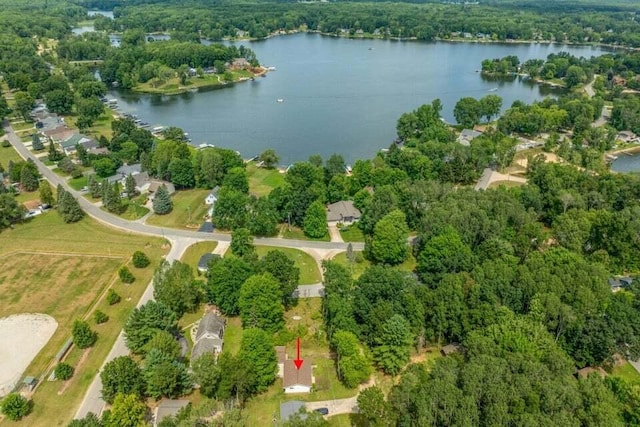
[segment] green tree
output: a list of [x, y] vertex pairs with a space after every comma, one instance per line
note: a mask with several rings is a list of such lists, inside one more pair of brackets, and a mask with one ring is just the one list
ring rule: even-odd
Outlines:
[[126, 266], [123, 266], [119, 269], [118, 274], [120, 279], [123, 283], [127, 283], [127, 284], [135, 282], [135, 278], [131, 272]]
[[114, 175], [116, 171], [118, 166], [111, 158], [107, 157], [103, 157], [92, 161], [92, 165], [96, 173], [99, 177], [106, 178]]
[[126, 394], [118, 393], [115, 397], [112, 407], [105, 423], [105, 427], [143, 427], [147, 425], [146, 420], [147, 406], [134, 394]]
[[204, 353], [192, 362], [192, 369], [195, 383], [199, 385], [199, 389], [200, 393], [207, 397], [212, 398], [216, 397], [221, 377], [221, 373], [219, 368], [217, 365], [217, 356], [213, 353]]
[[359, 413], [364, 419], [366, 425], [372, 427], [383, 427], [392, 426], [393, 422], [391, 418], [390, 410], [389, 406], [385, 400], [382, 390], [377, 386], [372, 386], [361, 391], [358, 396], [357, 401]]
[[255, 252], [255, 249], [253, 245], [253, 239], [250, 234], [249, 230], [245, 228], [238, 228], [232, 232], [231, 242], [230, 247], [231, 253], [237, 256], [242, 257], [249, 255]]
[[371, 366], [369, 361], [365, 355], [357, 338], [352, 332], [337, 330], [331, 335], [331, 345], [336, 354], [336, 360], [338, 377], [347, 388], [354, 388], [368, 380], [371, 373]]
[[121, 298], [119, 294], [115, 291], [113, 289], [109, 289], [108, 293], [107, 294], [107, 301], [109, 305], [114, 305], [120, 302]]
[[159, 302], [164, 304], [168, 307], [180, 317], [185, 313], [194, 311], [200, 301], [200, 289], [199, 282], [195, 282], [192, 268], [187, 264], [176, 261], [172, 263], [163, 260], [154, 273], [154, 298]]
[[173, 208], [173, 204], [167, 188], [164, 184], [159, 187], [153, 199], [153, 207], [154, 213], [161, 215], [167, 214], [171, 212]]
[[65, 156], [62, 152], [58, 151], [53, 141], [50, 141], [48, 148], [48, 160], [53, 161], [51, 162], [56, 162], [60, 160]]
[[176, 188], [190, 188], [194, 187], [195, 183], [195, 179], [191, 162], [189, 159], [174, 158], [169, 165], [169, 171], [171, 178], [171, 182], [175, 184]]
[[255, 273], [251, 264], [244, 259], [234, 256], [227, 256], [217, 261], [209, 268], [207, 283], [207, 297], [210, 302], [215, 303], [222, 312], [227, 315], [236, 315], [239, 313], [238, 300], [242, 284]]
[[406, 218], [403, 212], [399, 210], [394, 210], [385, 216], [375, 225], [374, 232], [370, 247], [370, 257], [376, 262], [394, 265], [402, 263], [407, 257], [409, 253], [408, 244], [409, 231], [406, 222]]
[[76, 105], [78, 114], [83, 119], [88, 128], [96, 121], [104, 111], [104, 104], [97, 98], [92, 97], [78, 100]]
[[39, 184], [39, 196], [41, 204], [46, 204], [52, 206], [54, 203], [53, 193], [49, 184], [46, 180], [42, 180]]
[[399, 315], [393, 315], [384, 325], [381, 336], [375, 340], [377, 345], [373, 350], [374, 358], [379, 367], [386, 373], [392, 375], [397, 375], [409, 360], [410, 352], [410, 347], [413, 341], [409, 325], [405, 318]]
[[453, 111], [456, 121], [465, 128], [471, 128], [479, 123], [481, 117], [483, 112], [480, 102], [474, 98], [470, 97], [463, 97], [456, 104]]
[[455, 273], [463, 271], [469, 271], [473, 265], [471, 249], [463, 243], [459, 235], [456, 230], [449, 226], [440, 234], [430, 239], [419, 254], [418, 257], [416, 270], [425, 283], [437, 283], [445, 273]]
[[20, 178], [20, 184], [24, 191], [32, 192], [37, 190], [39, 186], [39, 179], [40, 175], [38, 171], [37, 166], [31, 161], [27, 161], [23, 166], [21, 171]]
[[342, 155], [333, 153], [326, 161], [325, 169], [327, 176], [327, 180], [330, 180], [333, 176], [345, 173], [346, 164], [344, 159]]
[[279, 282], [284, 306], [289, 307], [293, 304], [294, 300], [293, 294], [299, 284], [300, 270], [295, 266], [295, 262], [287, 256], [284, 252], [277, 250], [272, 250], [267, 253], [260, 261], [258, 268], [259, 271], [271, 274]]
[[75, 419], [70, 422], [66, 427], [104, 427], [104, 426], [100, 418], [98, 418], [94, 413], [90, 412], [82, 419]]
[[140, 251], [135, 251], [133, 254], [132, 258], [132, 262], [135, 268], [146, 268], [149, 264], [150, 266], [150, 261], [148, 257], [144, 252]]
[[275, 150], [271, 149], [267, 149], [261, 153], [259, 157], [259, 161], [262, 162], [262, 166], [268, 169], [274, 168], [278, 163], [280, 159]]
[[17, 421], [28, 415], [31, 412], [32, 406], [31, 402], [24, 397], [18, 393], [9, 393], [1, 402], [2, 414], [6, 416], [9, 420], [13, 421]]
[[246, 370], [241, 388], [246, 396], [264, 392], [276, 380], [277, 366], [277, 357], [269, 333], [260, 329], [251, 328], [244, 330], [238, 355], [238, 360], [241, 360]]
[[61, 114], [67, 114], [71, 112], [73, 108], [74, 100], [73, 93], [69, 90], [56, 89], [51, 91], [44, 94], [44, 99], [47, 105], [48, 110], [54, 113]]
[[125, 179], [125, 187], [124, 189], [128, 198], [130, 199], [134, 197], [136, 194], [136, 184], [135, 180], [131, 174], [129, 174]]
[[153, 338], [158, 330], [163, 330], [171, 332], [175, 331], [177, 319], [176, 314], [165, 305], [155, 301], [150, 301], [139, 308], [135, 308], [129, 317], [124, 327], [125, 339], [128, 347], [132, 352], [137, 354], [142, 353], [146, 343]]
[[116, 181], [109, 185], [107, 189], [104, 197], [103, 198], [103, 205], [109, 212], [116, 213], [121, 213], [126, 208], [122, 201], [119, 183]]
[[565, 83], [568, 88], [572, 88], [579, 85], [586, 83], [587, 77], [585, 71], [580, 66], [576, 65], [572, 65], [567, 68], [565, 79]]
[[22, 220], [26, 209], [18, 203], [13, 195], [8, 193], [0, 194], [0, 230], [9, 226]]
[[303, 228], [305, 235], [314, 238], [321, 238], [326, 236], [328, 232], [326, 209], [321, 201], [317, 200], [310, 205], [306, 211], [304, 219], [304, 226]]
[[88, 189], [89, 193], [92, 198], [98, 198], [102, 197], [102, 193], [101, 184], [97, 178], [96, 180], [96, 175], [93, 174], [88, 176]]
[[100, 324], [105, 323], [109, 320], [109, 316], [107, 315], [103, 312], [99, 310], [98, 310], [94, 312], [94, 319], [96, 324]]
[[113, 403], [117, 394], [132, 394], [139, 397], [144, 396], [145, 388], [145, 384], [141, 369], [135, 361], [128, 356], [119, 356], [105, 364], [104, 368], [100, 374], [102, 386], [102, 398], [108, 403]]
[[58, 204], [57, 209], [59, 213], [62, 217], [65, 223], [71, 223], [76, 222], [80, 220], [84, 217], [84, 212], [80, 206], [77, 200], [68, 192], [63, 189], [60, 185], [57, 192], [58, 200]]
[[169, 355], [157, 349], [151, 349], [146, 356], [143, 370], [143, 374], [147, 386], [146, 391], [148, 395], [156, 399], [163, 397], [174, 398], [186, 394], [191, 390], [192, 386], [191, 380], [185, 365], [175, 360]]
[[39, 133], [33, 133], [32, 136], [32, 147], [34, 151], [40, 151], [44, 149], [44, 145], [41, 140], [38, 134]]
[[172, 333], [159, 329], [147, 344], [145, 344], [145, 353], [149, 353], [153, 349], [158, 350], [170, 356], [175, 360], [179, 360], [181, 355], [181, 349], [180, 345]]
[[31, 121], [30, 113], [35, 103], [34, 98], [25, 92], [19, 91], [14, 94], [15, 109], [21, 116], [25, 121]]
[[60, 363], [58, 364], [57, 364], [54, 370], [55, 378], [58, 379], [65, 381], [71, 378], [74, 372], [74, 368], [70, 365], [66, 363]]
[[502, 105], [502, 99], [499, 95], [491, 94], [486, 96], [485, 96], [479, 100], [480, 105], [481, 117], [485, 117], [487, 122], [490, 122], [492, 117], [497, 116], [500, 112]]
[[246, 170], [242, 167], [236, 167], [229, 170], [223, 180], [223, 186], [234, 190], [244, 194], [248, 194], [249, 190], [249, 184], [247, 175]]
[[85, 349], [93, 346], [97, 339], [97, 333], [94, 331], [92, 331], [89, 325], [86, 321], [78, 320], [74, 321], [72, 330], [73, 342], [79, 349]]
[[282, 303], [282, 297], [280, 285], [274, 277], [270, 274], [266, 273], [261, 275], [255, 275], [246, 280], [240, 291], [238, 303], [239, 310], [244, 328], [259, 328], [274, 333], [280, 331], [284, 325], [284, 307]]

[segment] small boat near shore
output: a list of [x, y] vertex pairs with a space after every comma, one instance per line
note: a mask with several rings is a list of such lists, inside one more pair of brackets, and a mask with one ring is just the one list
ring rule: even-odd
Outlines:
[[284, 101], [284, 99], [280, 98], [279, 98], [275, 101], [278, 103], [283, 103]]

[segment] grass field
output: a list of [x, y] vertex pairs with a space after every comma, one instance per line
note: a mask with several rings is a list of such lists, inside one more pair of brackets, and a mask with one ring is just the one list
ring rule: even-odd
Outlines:
[[[97, 139], [99, 136], [104, 135], [108, 139], [112, 139], [113, 133], [111, 126], [111, 122], [113, 121], [113, 111], [106, 107], [104, 111], [100, 116], [94, 123], [90, 128], [86, 129], [83, 133], [88, 136], [91, 136]], [[77, 127], [76, 123], [78, 116], [74, 115], [69, 115], [65, 117], [66, 122], [69, 127]]]
[[289, 258], [294, 260], [295, 264], [300, 270], [300, 284], [311, 284], [321, 282], [321, 275], [317, 264], [313, 258], [308, 254], [300, 250], [291, 248], [285, 248], [265, 246], [256, 246], [256, 251], [259, 257], [266, 255], [270, 250], [278, 250], [284, 252]]
[[[354, 254], [359, 262], [356, 261], [352, 263], [348, 262], [346, 256], [346, 252], [342, 252], [336, 255], [332, 260], [349, 268], [350, 268], [353, 276], [356, 280], [366, 269], [366, 268], [372, 265], [371, 262], [358, 255], [363, 253], [354, 250]], [[410, 254], [408, 258], [405, 262], [397, 266], [400, 270], [411, 272], [415, 269], [416, 265], [416, 259]]]
[[12, 146], [6, 147], [0, 147], [0, 163], [6, 171], [7, 170], [9, 161], [17, 162], [23, 160], [18, 153]]
[[148, 224], [164, 227], [188, 229], [197, 229], [201, 224], [209, 208], [204, 202], [205, 199], [211, 190], [201, 189], [190, 190], [178, 191], [171, 196], [173, 203], [173, 209], [168, 215], [153, 215], [146, 220]]
[[[86, 351], [73, 348], [65, 360], [77, 368], [74, 376], [68, 383], [43, 381], [34, 393], [34, 412], [18, 424], [4, 420], [2, 425], [64, 426], [70, 421], [86, 390], [110, 350], [126, 319], [143, 292], [152, 276], [154, 267], [167, 249], [162, 239], [133, 235], [108, 228], [88, 218], [74, 224], [64, 224], [55, 211], [34, 218], [29, 222], [0, 233], [0, 253], [5, 267], [0, 274], [0, 316], [21, 312], [42, 312], [53, 316], [60, 324], [52, 339], [30, 365], [25, 374], [40, 376], [62, 344], [69, 337], [70, 323], [76, 318], [87, 317], [90, 324], [98, 333], [98, 341], [94, 347]], [[151, 258], [152, 265], [144, 269], [131, 268], [136, 280], [132, 285], [124, 285], [117, 278], [117, 269], [127, 262], [134, 250], [142, 250]], [[122, 302], [110, 307], [103, 297], [110, 285], [122, 296]], [[107, 323], [96, 325], [91, 314], [97, 308], [111, 317]]]
[[68, 183], [74, 190], [79, 191], [88, 184], [88, 176], [84, 175], [78, 178], [72, 178], [68, 180]]
[[[161, 84], [156, 86], [152, 85], [152, 81], [136, 85], [133, 89], [133, 91], [145, 93], [159, 93], [168, 95], [182, 93], [192, 89], [203, 87], [214, 87], [230, 83], [223, 81], [221, 75], [205, 75], [202, 77], [191, 77], [183, 86], [178, 78], [176, 77], [167, 80]], [[233, 77], [232, 82], [236, 82], [241, 78], [249, 78], [255, 76], [247, 70], [231, 71]]]
[[342, 238], [345, 242], [364, 242], [364, 236], [357, 224], [352, 224], [339, 230]]
[[288, 239], [304, 240], [315, 241], [330, 241], [330, 237], [327, 230], [327, 234], [321, 238], [311, 238], [305, 235], [302, 229], [294, 226], [293, 225], [289, 227], [288, 225], [284, 224], [281, 229], [281, 234], [283, 238]]
[[249, 189], [250, 193], [261, 197], [267, 195], [275, 188], [283, 186], [285, 182], [284, 177], [285, 175], [281, 173], [276, 169], [270, 169], [260, 168], [255, 165], [256, 164], [252, 162], [247, 165], [247, 173], [249, 181]]
[[194, 274], [198, 275], [197, 274], [197, 268], [199, 260], [202, 255], [206, 253], [210, 253], [216, 248], [218, 243], [215, 241], [202, 241], [194, 244], [188, 247], [181, 259], [182, 262], [187, 264], [191, 266], [194, 270]]
[[622, 378], [630, 383], [640, 385], [640, 374], [629, 362], [625, 362], [625, 363], [614, 367], [610, 375], [616, 376]]

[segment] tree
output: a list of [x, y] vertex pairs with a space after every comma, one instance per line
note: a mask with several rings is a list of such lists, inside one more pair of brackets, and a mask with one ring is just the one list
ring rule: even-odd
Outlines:
[[136, 362], [128, 356], [119, 356], [105, 364], [104, 368], [100, 374], [102, 386], [102, 398], [108, 403], [113, 403], [117, 394], [132, 394], [139, 397], [144, 396], [145, 384], [141, 369]]
[[125, 339], [128, 347], [133, 353], [141, 354], [146, 343], [153, 338], [158, 330], [163, 330], [171, 332], [175, 331], [177, 319], [176, 314], [165, 305], [155, 301], [150, 301], [139, 308], [134, 309], [124, 326]]
[[299, 283], [300, 272], [299, 268], [295, 266], [295, 262], [288, 257], [284, 252], [277, 250], [271, 250], [261, 260], [258, 269], [259, 271], [269, 273], [280, 283], [280, 289], [285, 307], [289, 307], [293, 304], [294, 300], [293, 294]]
[[217, 394], [218, 389], [221, 377], [221, 372], [217, 365], [217, 356], [213, 353], [204, 353], [192, 362], [192, 367], [194, 378], [194, 382], [199, 385], [199, 390], [205, 397], [214, 398]]
[[360, 392], [357, 399], [359, 413], [365, 420], [367, 426], [376, 427], [384, 427], [393, 425], [391, 417], [389, 405], [385, 401], [383, 391], [377, 386], [371, 386], [373, 387], [368, 387]]
[[55, 89], [44, 94], [44, 99], [46, 103], [48, 110], [54, 113], [61, 114], [67, 114], [71, 112], [73, 107], [74, 101], [73, 93], [69, 90]]
[[105, 323], [109, 320], [109, 316], [107, 315], [103, 312], [99, 310], [98, 310], [94, 312], [94, 319], [96, 324], [100, 324]]
[[59, 213], [62, 217], [65, 223], [72, 223], [78, 221], [84, 217], [84, 212], [81, 208], [78, 202], [71, 194], [59, 186], [57, 191], [58, 201], [57, 209]]
[[31, 161], [27, 161], [23, 166], [21, 171], [20, 178], [20, 184], [24, 191], [32, 192], [38, 189], [39, 185], [39, 179], [40, 175], [38, 171], [37, 166]]
[[131, 272], [126, 266], [122, 266], [119, 270], [118, 273], [120, 280], [124, 283], [129, 284], [134, 282], [135, 278]]
[[262, 162], [262, 166], [268, 169], [274, 168], [278, 163], [280, 159], [275, 150], [271, 149], [267, 149], [261, 153], [259, 157], [259, 161]]
[[119, 294], [115, 291], [113, 289], [109, 289], [108, 293], [107, 294], [107, 301], [109, 305], [114, 305], [120, 302], [121, 298]]
[[97, 176], [93, 174], [88, 176], [88, 189], [89, 193], [92, 198], [98, 198], [102, 197], [102, 193], [101, 184], [96, 177]]
[[384, 325], [382, 335], [375, 340], [377, 345], [373, 350], [374, 358], [379, 367], [388, 374], [393, 375], [397, 375], [409, 360], [410, 352], [410, 347], [413, 341], [410, 331], [409, 324], [403, 316], [395, 314]]
[[46, 180], [42, 180], [39, 184], [39, 193], [40, 203], [52, 206], [54, 203], [53, 193], [49, 184]]
[[180, 317], [187, 312], [192, 312], [196, 309], [200, 299], [200, 290], [198, 282], [194, 280], [193, 272], [190, 265], [175, 261], [171, 264], [164, 259], [154, 273], [154, 298], [159, 302], [164, 304], [168, 307]]
[[344, 159], [342, 155], [333, 153], [327, 160], [325, 168], [328, 180], [330, 180], [333, 176], [345, 173], [346, 164]]
[[376, 262], [394, 265], [402, 263], [407, 257], [409, 253], [408, 246], [408, 240], [409, 231], [406, 222], [406, 218], [403, 212], [399, 210], [394, 210], [381, 219], [375, 226], [373, 237], [371, 241], [370, 257]]
[[146, 390], [147, 394], [153, 398], [158, 399], [163, 396], [173, 398], [186, 394], [191, 390], [192, 386], [191, 380], [185, 365], [175, 360], [169, 355], [157, 349], [151, 349], [147, 354], [145, 360], [145, 365], [143, 369], [143, 375], [147, 385]]
[[115, 397], [113, 404], [108, 417], [106, 418], [105, 427], [143, 427], [147, 425], [146, 418], [147, 406], [134, 394], [126, 394], [118, 393]]
[[357, 338], [352, 332], [337, 330], [331, 335], [331, 345], [336, 354], [336, 359], [338, 376], [345, 386], [349, 388], [355, 388], [360, 384], [367, 381], [371, 373], [371, 369], [370, 362], [364, 354]]
[[79, 99], [76, 106], [78, 114], [83, 120], [86, 127], [90, 127], [100, 116], [104, 110], [104, 104], [97, 98], [92, 97], [90, 98]]
[[210, 266], [207, 276], [208, 276], [206, 293], [209, 301], [215, 303], [222, 312], [227, 315], [236, 315], [239, 313], [238, 304], [238, 299], [242, 285], [254, 272], [252, 265], [244, 259], [234, 256], [226, 256]]
[[582, 67], [576, 65], [572, 65], [567, 68], [565, 79], [565, 83], [568, 88], [572, 88], [581, 84], [586, 83], [587, 77], [585, 72]]
[[118, 166], [111, 158], [107, 157], [103, 157], [92, 161], [92, 165], [96, 173], [99, 177], [106, 178], [114, 175], [116, 171]]
[[258, 198], [254, 197], [250, 197], [250, 199], [247, 216], [247, 223], [252, 234], [258, 236], [272, 236], [277, 234], [278, 216], [273, 202], [267, 197], [262, 197]]
[[102, 422], [93, 412], [89, 412], [84, 418], [80, 419], [75, 419], [70, 422], [66, 427], [104, 427]]
[[246, 370], [245, 375], [243, 379], [244, 383], [240, 386], [244, 395], [249, 396], [266, 391], [269, 386], [275, 381], [277, 370], [277, 357], [269, 333], [260, 329], [251, 328], [244, 330], [238, 355], [238, 360], [241, 360]]
[[486, 118], [486, 121], [489, 122], [492, 117], [498, 115], [502, 106], [502, 99], [499, 95], [491, 94], [486, 96], [485, 96], [479, 100], [480, 106], [481, 116]]
[[5, 194], [0, 194], [0, 230], [4, 228], [8, 227], [12, 224], [18, 222], [22, 220], [26, 210], [23, 206], [18, 203], [13, 195], [8, 193], [3, 193]]
[[32, 136], [32, 149], [35, 151], [40, 151], [44, 149], [44, 145], [41, 140], [38, 134], [39, 133], [33, 133]]
[[14, 98], [16, 111], [20, 114], [25, 121], [31, 120], [30, 113], [32, 109], [35, 102], [34, 98], [25, 92], [20, 91], [15, 93]]
[[218, 193], [218, 199], [215, 205], [212, 219], [216, 226], [223, 229], [232, 230], [245, 227], [247, 216], [247, 210], [246, 208], [248, 199], [247, 195], [239, 191], [229, 188], [223, 186]]
[[48, 148], [48, 160], [53, 161], [51, 162], [56, 162], [60, 160], [65, 156], [62, 152], [58, 151], [53, 141], [50, 141]]
[[79, 349], [85, 349], [93, 346], [97, 339], [97, 333], [94, 331], [92, 331], [89, 325], [86, 321], [78, 320], [74, 321], [72, 330], [73, 342]]
[[145, 253], [141, 251], [135, 251], [133, 254], [132, 258], [132, 262], [135, 268], [143, 268], [147, 267], [150, 263], [149, 259]]
[[242, 257], [249, 255], [255, 252], [255, 249], [253, 245], [253, 239], [250, 234], [249, 230], [245, 228], [238, 228], [232, 232], [231, 242], [230, 247], [231, 253], [237, 256]]
[[107, 184], [106, 190], [103, 197], [103, 205], [109, 212], [114, 213], [121, 213], [126, 208], [122, 201], [119, 183], [116, 181], [111, 184]]
[[327, 235], [328, 230], [326, 210], [322, 202], [318, 200], [310, 205], [306, 211], [304, 219], [304, 227], [303, 227], [305, 235], [314, 238], [321, 238]]
[[468, 97], [463, 97], [456, 104], [453, 111], [456, 121], [465, 128], [471, 128], [479, 123], [483, 111], [482, 110], [480, 102], [474, 98]]
[[71, 378], [74, 372], [74, 368], [68, 364], [66, 363], [59, 363], [55, 368], [54, 370], [55, 378], [58, 379], [65, 381]]
[[17, 421], [28, 415], [31, 412], [32, 406], [31, 402], [24, 397], [18, 393], [9, 393], [1, 402], [1, 406], [2, 412], [9, 420], [13, 421]]
[[173, 205], [167, 188], [164, 184], [159, 187], [153, 199], [153, 209], [155, 214], [164, 215], [169, 213], [172, 211]]
[[249, 184], [247, 175], [246, 170], [242, 167], [236, 167], [229, 170], [223, 180], [223, 186], [229, 189], [232, 189], [241, 193], [246, 194], [249, 192]]
[[330, 425], [328, 421], [324, 419], [323, 415], [316, 411], [308, 412], [304, 406], [298, 412], [290, 416], [286, 422], [284, 422], [283, 427], [327, 427]]
[[282, 303], [282, 296], [280, 286], [276, 279], [270, 274], [266, 273], [261, 275], [255, 275], [246, 280], [241, 289], [239, 297], [238, 304], [240, 314], [244, 328], [259, 328], [274, 333], [280, 331], [284, 325], [284, 307]]
[[463, 271], [469, 271], [473, 265], [471, 249], [463, 243], [458, 232], [449, 225], [442, 233], [430, 239], [419, 254], [418, 257], [416, 270], [424, 283], [437, 283], [445, 273], [455, 273]]
[[171, 178], [171, 182], [175, 184], [176, 188], [192, 188], [195, 184], [195, 179], [191, 162], [189, 159], [174, 158], [169, 165], [169, 171]]
[[136, 184], [135, 180], [132, 175], [133, 174], [129, 174], [125, 179], [125, 191], [128, 198], [131, 199], [136, 193]]

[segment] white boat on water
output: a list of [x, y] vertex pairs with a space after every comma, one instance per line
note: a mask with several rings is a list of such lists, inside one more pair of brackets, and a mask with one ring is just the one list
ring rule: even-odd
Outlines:
[[277, 103], [283, 103], [284, 101], [284, 99], [280, 98], [278, 98], [277, 101]]
[[272, 66], [270, 66], [265, 68], [269, 71], [276, 71], [276, 67]]

